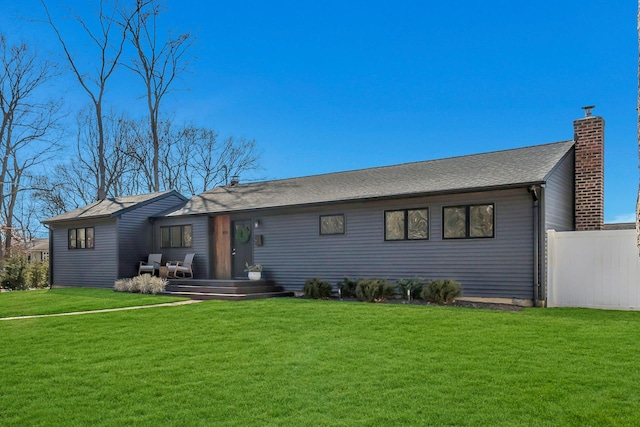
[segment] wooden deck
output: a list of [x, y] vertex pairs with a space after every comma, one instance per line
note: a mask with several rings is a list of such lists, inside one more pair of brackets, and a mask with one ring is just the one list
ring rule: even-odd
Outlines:
[[220, 280], [194, 279], [170, 279], [163, 295], [179, 296], [202, 300], [210, 299], [227, 300], [245, 300], [278, 297], [287, 297], [294, 296], [293, 291], [286, 291], [272, 280], [265, 280], [251, 281], [247, 279]]

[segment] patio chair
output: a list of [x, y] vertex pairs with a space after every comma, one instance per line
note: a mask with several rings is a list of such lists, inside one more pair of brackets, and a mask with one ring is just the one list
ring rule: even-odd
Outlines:
[[193, 278], [193, 273], [192, 266], [195, 253], [191, 253], [185, 255], [184, 261], [174, 261], [167, 263], [168, 273], [168, 277], [173, 278], [186, 278], [189, 274], [189, 278]]
[[140, 261], [138, 275], [145, 274], [149, 274], [154, 275], [157, 270], [158, 272], [161, 265], [162, 254], [149, 254], [147, 262], [143, 261]]

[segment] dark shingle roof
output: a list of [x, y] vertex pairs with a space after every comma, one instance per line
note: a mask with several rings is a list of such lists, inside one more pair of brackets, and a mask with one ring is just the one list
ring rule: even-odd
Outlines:
[[191, 198], [185, 206], [167, 215], [172, 216], [209, 213], [218, 213], [280, 207], [309, 205], [343, 201], [360, 200], [467, 191], [518, 186], [544, 182], [555, 166], [573, 148], [573, 140], [557, 143], [436, 160], [288, 179], [218, 187]]
[[155, 199], [163, 197], [173, 193], [182, 198], [184, 197], [173, 190], [140, 195], [112, 198], [94, 202], [88, 205], [59, 215], [48, 219], [42, 222], [49, 223], [80, 219], [93, 219], [98, 218], [113, 217], [123, 213], [128, 210], [151, 201]]
[[35, 238], [25, 243], [25, 249], [29, 251], [48, 251], [49, 249], [49, 239], [47, 238]]
[[604, 230], [628, 230], [635, 229], [636, 227], [635, 223], [606, 223], [602, 226]]

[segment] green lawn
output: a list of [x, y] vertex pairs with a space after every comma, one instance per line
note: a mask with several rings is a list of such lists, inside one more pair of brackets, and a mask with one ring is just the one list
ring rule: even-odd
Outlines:
[[[463, 308], [280, 299], [239, 302], [212, 301], [192, 305], [64, 317], [0, 321], [0, 426], [98, 425], [309, 426], [470, 425], [489, 426], [640, 425], [640, 313], [569, 309], [530, 309], [515, 313]], [[0, 299], [0, 305], [11, 304], [11, 299]]]
[[0, 318], [7, 317], [61, 313], [79, 311], [104, 309], [156, 304], [184, 300], [185, 298], [115, 292], [110, 290], [100, 289], [90, 289], [66, 288], [61, 289], [7, 292], [0, 293]]

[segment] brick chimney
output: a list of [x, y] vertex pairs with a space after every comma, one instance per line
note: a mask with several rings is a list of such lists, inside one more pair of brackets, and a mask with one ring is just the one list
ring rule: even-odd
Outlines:
[[575, 231], [590, 230], [599, 230], [603, 228], [604, 220], [604, 118], [590, 115], [594, 106], [582, 107], [585, 111], [585, 117], [574, 121], [575, 161]]

